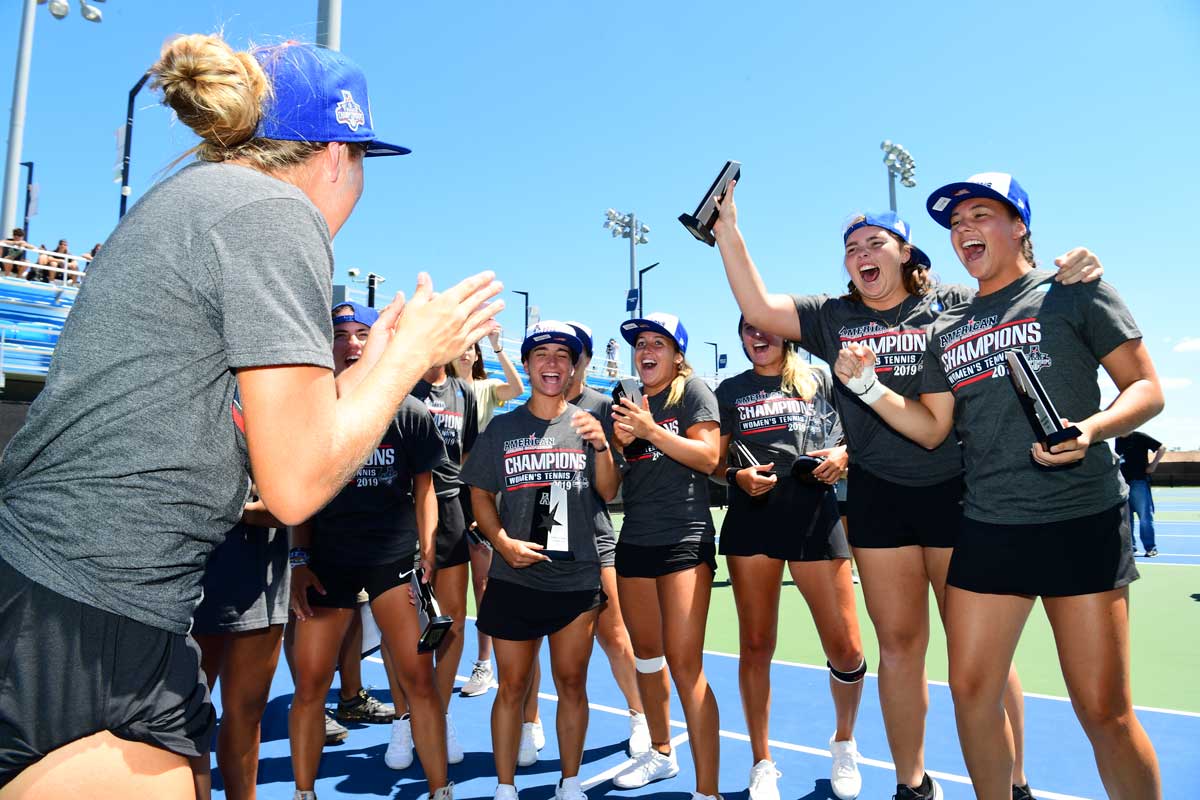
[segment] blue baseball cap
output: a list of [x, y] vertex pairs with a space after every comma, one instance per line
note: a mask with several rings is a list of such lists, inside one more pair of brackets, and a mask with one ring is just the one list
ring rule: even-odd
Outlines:
[[576, 335], [582, 346], [582, 352], [586, 354], [590, 357], [593, 353], [593, 335], [590, 327], [575, 321], [567, 321], [566, 324], [575, 330]]
[[636, 341], [639, 334], [646, 331], [658, 333], [674, 340], [681, 353], [686, 353], [688, 338], [687, 332], [680, 320], [674, 315], [660, 312], [653, 312], [645, 318], [631, 319], [621, 324], [621, 332], [624, 339], [631, 345], [636, 345]]
[[[343, 323], [356, 322], [370, 327], [379, 319], [379, 313], [376, 309], [351, 301], [335, 304], [332, 310], [334, 315], [332, 321], [334, 325]], [[346, 308], [353, 309], [349, 315], [343, 312], [340, 316], [337, 312]]]
[[963, 200], [974, 197], [983, 197], [1003, 202], [1017, 212], [1028, 229], [1030, 225], [1031, 212], [1028, 194], [1010, 174], [994, 172], [973, 175], [961, 182], [947, 184], [933, 192], [927, 199], [927, 210], [934, 220], [947, 229], [950, 229], [950, 218], [956, 205]]
[[544, 320], [529, 328], [522, 343], [520, 353], [523, 361], [532, 350], [539, 346], [547, 344], [560, 344], [565, 346], [573, 353], [573, 361], [578, 361], [582, 348], [582, 344], [576, 333], [575, 329], [570, 325], [556, 320]]
[[379, 141], [374, 131], [365, 75], [359, 66], [338, 51], [300, 42], [287, 42], [277, 45], [258, 48], [253, 53], [270, 81], [273, 91], [264, 103], [263, 114], [254, 137], [289, 141], [362, 143], [368, 146], [366, 156], [404, 155], [412, 152], [408, 148]]
[[931, 267], [931, 260], [922, 250], [914, 245], [911, 240], [911, 226], [899, 217], [894, 211], [874, 213], [864, 213], [853, 216], [843, 229], [843, 242], [845, 243], [853, 232], [863, 227], [871, 226], [882, 228], [896, 234], [912, 248], [912, 262], [919, 266], [927, 268]]

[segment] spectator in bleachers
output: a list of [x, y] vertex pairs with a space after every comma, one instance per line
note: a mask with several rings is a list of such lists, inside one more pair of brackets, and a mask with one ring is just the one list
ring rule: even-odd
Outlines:
[[31, 265], [26, 260], [26, 249], [33, 247], [25, 239], [25, 231], [20, 228], [13, 228], [11, 237], [0, 242], [0, 259], [4, 259], [0, 264], [4, 275], [14, 277], [25, 277]]
[[[85, 273], [93, 260], [99, 253], [102, 247], [101, 243], [96, 243], [89, 253], [80, 256], [74, 268], [79, 273]], [[67, 284], [77, 286], [81, 284], [82, 274], [73, 274], [68, 276]]]
[[31, 264], [25, 275], [26, 279], [30, 281], [49, 283], [52, 279], [52, 272], [51, 267], [55, 266], [45, 244], [40, 244], [36, 249], [38, 251], [36, 266]]
[[49, 268], [47, 282], [59, 282], [66, 283], [71, 276], [63, 270], [76, 270], [78, 262], [74, 259], [69, 257], [69, 247], [66, 239], [60, 239], [52, 255], [45, 255], [46, 264]]

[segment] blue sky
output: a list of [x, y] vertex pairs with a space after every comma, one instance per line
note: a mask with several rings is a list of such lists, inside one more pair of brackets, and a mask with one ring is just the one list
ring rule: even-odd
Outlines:
[[[639, 266], [662, 263], [646, 276], [646, 309], [676, 312], [690, 329], [693, 363], [711, 372], [713, 340], [730, 356], [730, 373], [746, 366], [734, 336], [737, 314], [716, 253], [694, 241], [674, 219], [692, 206], [728, 157], [745, 163], [738, 196], [743, 230], [769, 287], [777, 292], [837, 292], [844, 286], [839, 225], [853, 211], [887, 207], [887, 183], [878, 143], [885, 138], [905, 144], [917, 162], [917, 189], [900, 189], [899, 208], [945, 281], [968, 281], [943, 231], [924, 212], [924, 199], [937, 185], [980, 171], [1010, 171], [1032, 195], [1034, 245], [1043, 264], [1076, 243], [1100, 253], [1111, 279], [1133, 309], [1167, 386], [1168, 410], [1145, 428], [1171, 446], [1200, 447], [1200, 329], [1193, 306], [1200, 286], [1193, 247], [1199, 217], [1200, 8], [1191, 0], [1145, 2], [866, 3], [743, 2], [465, 3], [344, 0], [342, 46], [368, 73], [376, 128], [385, 139], [413, 147], [412, 156], [370, 162], [364, 198], [336, 242], [339, 282], [349, 266], [384, 274], [386, 292], [409, 288], [417, 270], [428, 270], [440, 286], [481, 268], [494, 268], [510, 289], [528, 290], [544, 318], [575, 318], [591, 323], [601, 343], [617, 333], [628, 283], [628, 244], [602, 229], [605, 208], [636, 212], [651, 228], [649, 244], [638, 247]], [[234, 45], [315, 38], [317, 0], [109, 0], [100, 26], [84, 22], [75, 7], [63, 22], [38, 9], [23, 159], [36, 161], [41, 207], [31, 226], [35, 244], [68, 237], [75, 252], [105, 238], [117, 220], [114, 131], [122, 124], [127, 92], [170, 34], [222, 30]], [[139, 97], [133, 152], [134, 200], [194, 139], [147, 91]], [[522, 298], [511, 294], [501, 320], [513, 336], [521, 326]], [[20, 5], [3, 0], [15, 46]], [[5, 49], [0, 85], [12, 85], [12, 49]]]

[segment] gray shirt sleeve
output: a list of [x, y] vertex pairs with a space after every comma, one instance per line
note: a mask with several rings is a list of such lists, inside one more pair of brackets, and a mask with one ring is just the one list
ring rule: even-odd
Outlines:
[[[224, 217], [207, 232], [219, 273], [215, 278], [221, 294], [222, 333], [229, 367], [238, 368], [281, 364], [309, 364], [332, 369], [332, 328], [329, 310], [331, 306], [332, 257], [325, 223], [313, 208], [294, 198], [271, 198], [244, 205]], [[264, 231], [273, 231], [273, 236], [264, 239]]]
[[822, 308], [829, 299], [828, 295], [793, 295], [801, 332], [801, 346], [809, 352], [827, 361], [832, 361], [840, 347], [840, 341], [835, 345], [823, 317]]

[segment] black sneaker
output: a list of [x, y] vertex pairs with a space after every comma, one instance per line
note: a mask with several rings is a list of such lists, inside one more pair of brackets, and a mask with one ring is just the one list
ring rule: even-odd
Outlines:
[[1012, 786], [1012, 800], [1036, 800], [1032, 794], [1029, 785], [1026, 784], [1021, 786], [1015, 785]]
[[1158, 557], [1158, 552], [1156, 548], [1151, 548], [1145, 552], [1145, 557], [1149, 558]]
[[384, 704], [367, 692], [365, 688], [361, 688], [355, 697], [349, 700], [344, 700], [339, 697], [336, 713], [336, 719], [340, 721], [360, 722], [374, 724], [390, 723], [394, 720], [395, 714], [394, 707]]
[[898, 784], [893, 800], [943, 800], [943, 795], [940, 785], [927, 774], [925, 774], [919, 787], [914, 788], [903, 784]]

